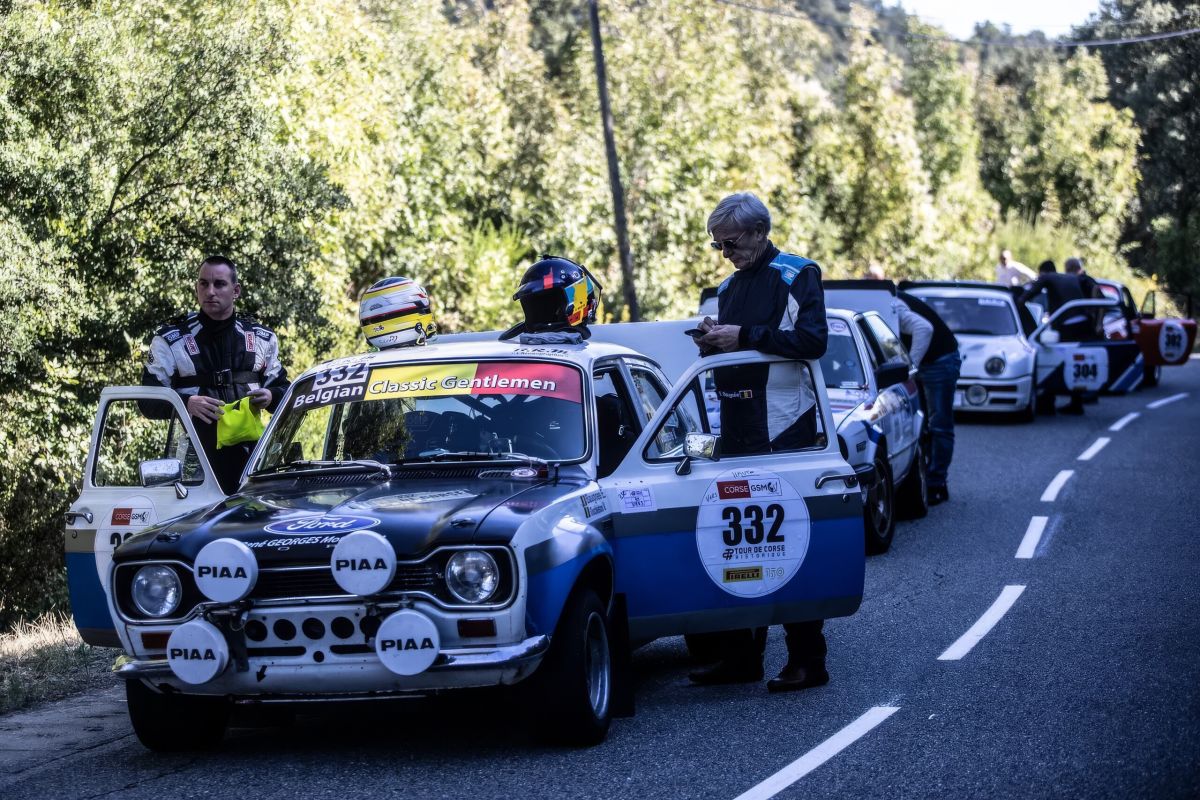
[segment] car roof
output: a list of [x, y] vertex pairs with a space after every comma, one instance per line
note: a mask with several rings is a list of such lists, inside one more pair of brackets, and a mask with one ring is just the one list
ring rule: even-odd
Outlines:
[[936, 284], [928, 285], [915, 285], [905, 290], [916, 296], [931, 296], [953, 298], [981, 298], [994, 299], [1003, 298], [1008, 300], [1010, 305], [1014, 303], [1011, 291], [1001, 291], [983, 286]]
[[535, 360], [574, 364], [588, 372], [594, 363], [602, 358], [620, 356], [645, 357], [626, 347], [605, 342], [587, 341], [581, 344], [522, 344], [517, 340], [503, 341], [478, 338], [476, 334], [442, 337], [424, 346], [394, 348], [332, 359], [310, 368], [301, 377], [316, 373], [337, 366], [362, 363], [374, 367], [424, 362], [504, 360]]

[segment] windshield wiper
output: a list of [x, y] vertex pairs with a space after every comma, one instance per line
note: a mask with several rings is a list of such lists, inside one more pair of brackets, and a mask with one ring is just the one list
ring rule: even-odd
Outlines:
[[439, 450], [424, 451], [419, 454], [420, 457], [431, 461], [486, 460], [502, 459], [507, 460], [517, 460], [545, 465], [549, 465], [551, 462], [543, 458], [516, 452], [453, 451]]
[[341, 472], [366, 471], [385, 474], [390, 478], [391, 474], [390, 466], [381, 462], [372, 459], [342, 460], [300, 460], [276, 465], [250, 473], [248, 477], [252, 478], [289, 473], [297, 473], [314, 474]]

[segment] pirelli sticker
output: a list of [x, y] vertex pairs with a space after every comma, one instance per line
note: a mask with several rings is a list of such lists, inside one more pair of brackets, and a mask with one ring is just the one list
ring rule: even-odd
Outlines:
[[789, 483], [777, 474], [750, 468], [729, 471], [718, 477], [709, 487], [698, 510], [696, 537], [700, 559], [711, 580], [724, 591], [739, 597], [758, 597], [780, 590], [798, 571], [808, 551], [811, 528], [809, 513], [803, 499]]

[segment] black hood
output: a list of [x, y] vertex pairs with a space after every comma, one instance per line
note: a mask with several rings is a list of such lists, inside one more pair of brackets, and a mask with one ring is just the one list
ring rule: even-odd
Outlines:
[[376, 481], [340, 475], [337, 481], [299, 478], [251, 485], [251, 490], [151, 529], [128, 540], [113, 554], [116, 562], [145, 558], [178, 558], [190, 563], [202, 547], [216, 539], [231, 538], [249, 545], [263, 566], [328, 561], [329, 553], [341, 536], [356, 530], [371, 530], [388, 538], [400, 559], [419, 557], [436, 546], [471, 544], [507, 544], [524, 518], [580, 486], [575, 481], [539, 482], [469, 478]]

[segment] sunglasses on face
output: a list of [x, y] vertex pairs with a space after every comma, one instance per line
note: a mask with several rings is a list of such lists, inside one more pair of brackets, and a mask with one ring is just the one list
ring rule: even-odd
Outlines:
[[735, 249], [738, 242], [746, 235], [746, 231], [743, 231], [739, 236], [734, 239], [729, 239], [717, 241], [712, 241], [709, 243], [711, 248], [723, 252], [729, 249]]

